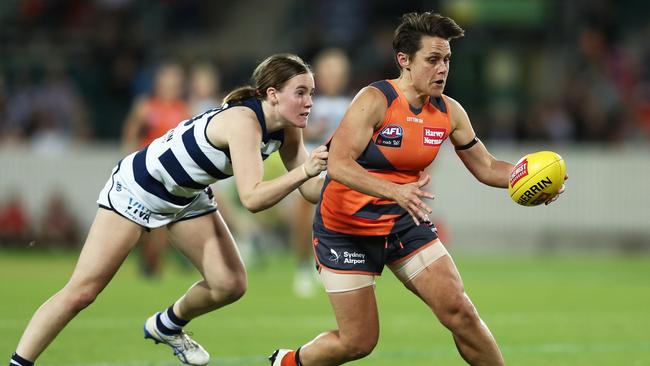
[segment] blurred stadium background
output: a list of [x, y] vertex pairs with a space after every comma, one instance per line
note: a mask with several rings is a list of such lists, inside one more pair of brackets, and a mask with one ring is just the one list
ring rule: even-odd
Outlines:
[[[481, 186], [466, 171], [448, 144], [432, 168], [435, 218], [466, 280], [467, 288], [513, 364], [542, 365], [650, 365], [650, 196], [647, 192], [650, 167], [650, 3], [643, 1], [583, 0], [460, 0], [456, 1], [286, 0], [262, 1], [8, 0], [0, 3], [0, 292], [6, 300], [0, 306], [0, 353], [9, 356], [34, 308], [66, 281], [96, 208], [95, 200], [116, 161], [124, 154], [121, 137], [126, 117], [137, 98], [151, 92], [155, 70], [162, 62], [177, 61], [189, 72], [195, 65], [210, 65], [216, 72], [217, 96], [247, 82], [253, 68], [262, 58], [277, 52], [295, 52], [310, 62], [323, 49], [334, 47], [344, 50], [351, 62], [348, 94], [376, 80], [398, 76], [391, 57], [391, 32], [403, 12], [433, 10], [453, 17], [466, 31], [465, 38], [452, 41], [452, 66], [446, 93], [463, 103], [477, 132], [494, 155], [514, 162], [528, 151], [553, 150], [565, 157], [570, 177], [566, 194], [550, 207], [524, 208], [511, 202], [506, 192]], [[220, 364], [263, 365], [261, 355], [277, 346], [296, 346], [323, 328], [334, 325], [324, 294], [294, 302], [290, 287], [293, 260], [288, 247], [287, 220], [293, 216], [287, 203], [256, 216], [239, 211], [231, 186], [216, 184], [234, 206], [233, 227], [250, 270], [251, 289], [241, 304], [193, 325], [214, 349]], [[80, 316], [44, 356], [40, 365], [172, 365], [166, 350], [145, 348], [136, 337], [140, 321], [178, 295], [196, 276], [182, 265], [171, 265], [160, 281], [149, 281], [137, 275], [137, 260], [131, 260], [95, 306]], [[376, 354], [358, 365], [393, 365], [462, 364], [446, 334], [414, 299], [404, 299], [404, 291], [389, 274], [378, 283], [383, 332]], [[86, 355], [77, 350], [96, 349]]]

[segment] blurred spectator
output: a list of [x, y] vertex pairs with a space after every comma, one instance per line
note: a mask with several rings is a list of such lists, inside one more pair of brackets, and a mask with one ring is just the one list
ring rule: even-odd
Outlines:
[[7, 96], [5, 78], [3, 74], [0, 74], [0, 143], [5, 139], [6, 129], [6, 118]]
[[77, 219], [68, 205], [63, 194], [59, 191], [55, 191], [51, 193], [45, 206], [44, 214], [41, 221], [38, 241], [39, 246], [63, 248], [74, 248], [81, 245], [80, 241], [79, 225]]
[[351, 100], [348, 91], [350, 75], [350, 62], [347, 55], [343, 50], [336, 48], [322, 50], [315, 58], [313, 65], [315, 75], [316, 89], [313, 106], [309, 117], [309, 124], [304, 131], [304, 135], [308, 148], [314, 148], [328, 140], [336, 129]]
[[35, 88], [29, 71], [24, 68], [18, 68], [14, 74], [14, 78], [12, 92], [8, 95], [6, 105], [6, 113], [4, 117], [4, 139], [14, 141], [23, 141], [27, 136], [29, 126], [33, 118], [35, 101]]
[[492, 124], [489, 135], [490, 139], [506, 142], [511, 142], [516, 139], [517, 125], [518, 122], [517, 107], [514, 101], [509, 98], [504, 98], [493, 101], [490, 105], [487, 113]]
[[189, 92], [188, 101], [191, 115], [197, 115], [203, 112], [221, 105], [221, 82], [220, 75], [217, 69], [209, 63], [199, 63], [192, 66], [190, 71]]
[[136, 101], [124, 124], [122, 140], [124, 152], [132, 152], [147, 145], [156, 138], [162, 135], [168, 130], [174, 127], [181, 121], [190, 117], [188, 104], [183, 100], [184, 83], [185, 79], [184, 72], [180, 64], [174, 63], [163, 63], [156, 71], [153, 90], [151, 95], [139, 97]]
[[[152, 141], [161, 136], [181, 121], [190, 117], [189, 108], [183, 97], [185, 77], [181, 64], [169, 62], [161, 65], [156, 71], [154, 79], [154, 86], [151, 95], [139, 97], [135, 103], [125, 123], [123, 133], [123, 148], [125, 152], [129, 153], [148, 145]], [[143, 234], [140, 241], [141, 267], [143, 274], [148, 277], [159, 277], [162, 271], [162, 258], [165, 250], [168, 246], [168, 236], [166, 228], [158, 228]]]
[[[350, 62], [345, 52], [337, 48], [322, 50], [316, 57], [313, 64], [316, 86], [316, 92], [307, 127], [303, 131], [306, 146], [309, 152], [327, 141], [338, 126], [351, 100], [347, 94], [350, 75]], [[298, 261], [298, 266], [294, 278], [294, 291], [298, 296], [305, 297], [311, 296], [315, 289], [315, 267], [313, 260], [311, 240], [312, 236], [312, 222], [314, 214], [314, 206], [298, 194], [293, 194], [294, 200], [294, 209], [289, 222], [291, 233], [290, 239]]]
[[571, 118], [561, 102], [550, 98], [544, 100], [536, 101], [530, 109], [525, 119], [524, 132], [525, 140], [563, 142], [572, 141], [575, 137], [575, 126]]
[[91, 134], [85, 104], [76, 87], [67, 76], [65, 72], [65, 66], [62, 61], [55, 58], [47, 62], [45, 69], [45, 78], [43, 82], [36, 90], [34, 106], [33, 124], [30, 128], [31, 141], [35, 148], [45, 151], [60, 149], [66, 146], [72, 141], [82, 142], [87, 141]]
[[29, 238], [31, 230], [28, 216], [24, 207], [22, 200], [18, 194], [13, 193], [9, 195], [8, 200], [0, 206], [0, 246], [5, 247], [13, 246], [24, 247], [28, 245]]
[[31, 72], [21, 67], [15, 76], [13, 91], [7, 99], [5, 137], [10, 140], [27, 142], [31, 143], [35, 149], [42, 150], [47, 152], [60, 149], [73, 141], [86, 141], [91, 135], [86, 114], [85, 104], [76, 87], [67, 76], [63, 62], [56, 57], [51, 58], [45, 68], [45, 76], [42, 82], [38, 83], [34, 82]]
[[575, 64], [569, 75], [567, 93], [568, 110], [577, 124], [577, 138], [581, 140], [598, 141], [619, 141], [622, 137], [624, 118], [630, 115], [625, 113], [630, 90], [629, 86], [634, 83], [627, 61], [624, 57], [612, 29], [605, 30], [594, 24], [581, 29], [578, 41], [578, 53], [574, 58]]

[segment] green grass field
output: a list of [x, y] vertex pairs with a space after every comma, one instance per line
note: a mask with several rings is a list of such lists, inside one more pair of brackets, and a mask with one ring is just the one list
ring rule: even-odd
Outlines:
[[[468, 292], [497, 339], [509, 365], [650, 365], [650, 257], [596, 257], [548, 258], [504, 257], [484, 258], [457, 255], [456, 259]], [[198, 276], [192, 271], [184, 271], [171, 262], [161, 280], [152, 281], [141, 278], [138, 274], [135, 258], [130, 258], [95, 304], [80, 314], [59, 336], [39, 360], [38, 365], [49, 366], [144, 366], [179, 365], [168, 348], [143, 340], [142, 322], [155, 311], [163, 309], [178, 297]], [[187, 328], [213, 355], [212, 365], [268, 365], [265, 357], [277, 347], [295, 347], [307, 341], [319, 332], [335, 325], [327, 299], [323, 293], [309, 300], [295, 298], [291, 291], [293, 261], [288, 254], [271, 256], [265, 264], [249, 268], [249, 291], [242, 300], [230, 307], [195, 320]], [[382, 366], [405, 365], [465, 365], [457, 354], [450, 336], [423, 304], [402, 287], [388, 270], [378, 281], [377, 289], [382, 327], [379, 344], [371, 356], [350, 365]], [[0, 251], [0, 292], [3, 296], [0, 314], [0, 365], [8, 359], [33, 311], [48, 297], [66, 282], [77, 254], [29, 254]]]

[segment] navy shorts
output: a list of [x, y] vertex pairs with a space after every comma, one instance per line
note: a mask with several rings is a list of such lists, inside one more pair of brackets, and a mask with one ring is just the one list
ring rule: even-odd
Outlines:
[[381, 274], [385, 265], [394, 263], [411, 256], [430, 243], [438, 238], [437, 231], [434, 225], [421, 224], [417, 226], [413, 224], [405, 229], [385, 236], [361, 236], [344, 234], [331, 231], [321, 227], [314, 231], [313, 243], [318, 269], [322, 267], [338, 272], [377, 275]]

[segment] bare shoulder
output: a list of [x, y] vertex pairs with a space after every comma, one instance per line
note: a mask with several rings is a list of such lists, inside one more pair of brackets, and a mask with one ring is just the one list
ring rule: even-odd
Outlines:
[[227, 119], [230, 118], [241, 118], [257, 120], [256, 115], [254, 111], [250, 108], [243, 106], [235, 106], [229, 108], [218, 114], [218, 118], [222, 116]]
[[464, 110], [462, 106], [458, 101], [447, 95], [443, 94], [443, 97], [446, 102], [446, 103], [452, 114], [457, 114], [461, 110], [464, 114]]
[[368, 85], [360, 90], [355, 99], [359, 98], [363, 98], [368, 101], [379, 102], [386, 104], [386, 97], [382, 91], [378, 88], [372, 85]]
[[448, 96], [443, 94], [443, 97], [449, 109], [450, 117], [452, 126], [452, 130], [458, 128], [462, 125], [469, 122], [468, 116], [465, 110], [460, 103], [456, 100]]
[[210, 125], [219, 125], [221, 129], [231, 129], [238, 130], [252, 128], [261, 131], [255, 112], [251, 108], [240, 106], [236, 106], [227, 109], [217, 114], [213, 119]]
[[453, 144], [457, 146], [462, 146], [475, 137], [475, 133], [472, 126], [468, 115], [460, 103], [454, 99], [446, 95], [443, 95], [448, 105], [450, 115], [451, 129], [450, 137]]
[[356, 95], [350, 105], [342, 124], [347, 120], [357, 121], [374, 125], [380, 124], [387, 109], [387, 101], [385, 96], [382, 91], [372, 86], [366, 86]]
[[249, 108], [245, 107], [236, 106], [223, 111], [219, 113], [209, 122], [206, 133], [211, 143], [220, 148], [227, 147], [232, 138], [238, 136], [248, 136], [261, 138], [262, 131], [255, 112]]

